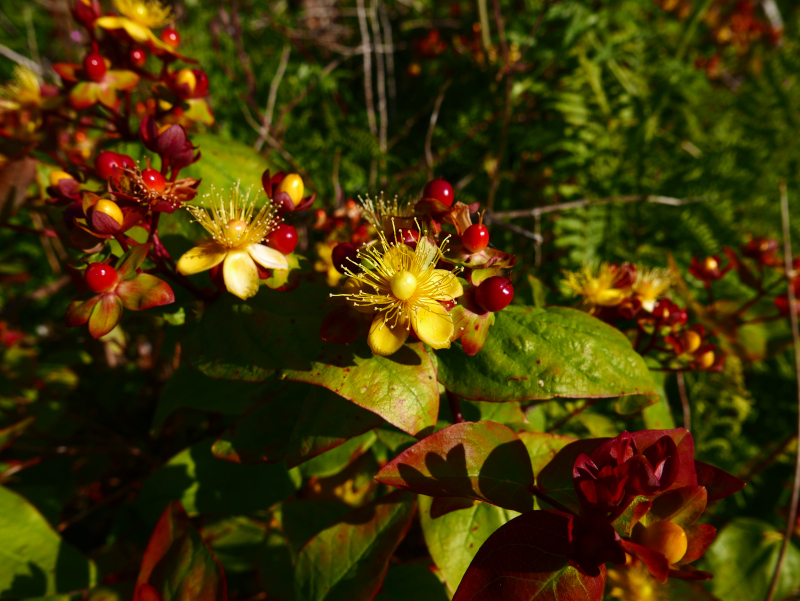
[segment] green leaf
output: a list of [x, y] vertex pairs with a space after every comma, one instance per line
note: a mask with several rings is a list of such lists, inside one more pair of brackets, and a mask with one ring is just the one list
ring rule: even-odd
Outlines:
[[390, 567], [385, 578], [381, 589], [376, 597], [376, 601], [448, 601], [448, 596], [444, 586], [428, 567], [419, 563], [409, 563]]
[[662, 429], [671, 429], [675, 427], [675, 422], [671, 412], [665, 388], [665, 380], [666, 376], [665, 372], [651, 371], [651, 376], [658, 392], [659, 398], [655, 403], [647, 407], [643, 410], [642, 415], [645, 425], [649, 429], [659, 430]]
[[[704, 556], [702, 568], [712, 572], [715, 578], [709, 582], [712, 593], [725, 601], [748, 601], [765, 598], [773, 575], [783, 538], [782, 534], [775, 531], [772, 525], [754, 518], [737, 518], [719, 531], [716, 539]], [[774, 598], [783, 599], [800, 585], [800, 552], [794, 544], [789, 543]]]
[[340, 502], [330, 502], [311, 500], [299, 499], [285, 502], [281, 506], [281, 525], [290, 549], [295, 557], [302, 548], [313, 538], [325, 529], [341, 519], [344, 515], [351, 511], [352, 507]]
[[533, 499], [530, 489], [533, 484], [533, 473], [526, 448], [514, 432], [506, 426], [492, 422], [467, 423], [453, 424], [424, 439], [402, 453], [378, 472], [374, 478], [385, 484], [430, 496], [445, 497], [465, 497], [485, 501], [498, 506], [522, 512], [533, 508]]
[[137, 601], [145, 601], [155, 598], [152, 593], [148, 594], [144, 592], [148, 588], [153, 592], [157, 592], [164, 601], [224, 601], [227, 597], [225, 576], [221, 566], [189, 520], [187, 514], [178, 502], [173, 502], [165, 509], [156, 526], [144, 555], [137, 581]]
[[190, 516], [206, 513], [225, 515], [238, 515], [268, 508], [275, 503], [287, 497], [294, 492], [294, 486], [284, 464], [239, 465], [218, 459], [211, 454], [211, 440], [205, 440], [176, 455], [144, 482], [137, 498], [137, 505], [146, 520], [154, 520], [168, 502], [177, 500], [181, 502]]
[[534, 473], [538, 474], [556, 455], [564, 446], [578, 439], [573, 437], [547, 433], [537, 432], [519, 432], [518, 436], [525, 446], [529, 454]]
[[10, 445], [30, 427], [35, 420], [34, 415], [0, 430], [0, 451], [4, 450]]
[[415, 498], [413, 494], [401, 491], [396, 491], [365, 506], [352, 511], [313, 538], [301, 549], [296, 566], [296, 584], [295, 591], [297, 601], [320, 601], [324, 600], [371, 601], [378, 591], [388, 568], [388, 562], [407, 530], [414, 514]]
[[314, 457], [308, 461], [300, 464], [300, 471], [303, 476], [309, 477], [313, 476], [322, 477], [331, 476], [338, 473], [367, 451], [378, 438], [372, 430], [361, 435], [350, 439], [343, 444]]
[[192, 177], [203, 180], [203, 189], [208, 191], [212, 185], [219, 191], [231, 187], [239, 180], [244, 190], [253, 185], [253, 195], [257, 190], [262, 190], [261, 181], [261, 175], [271, 165], [264, 157], [250, 146], [234, 140], [228, 139], [212, 134], [195, 134], [190, 137], [193, 144], [199, 147], [202, 154], [202, 160], [181, 170], [181, 177]]
[[259, 383], [219, 380], [213, 379], [194, 369], [181, 365], [164, 386], [153, 419], [152, 429], [159, 429], [171, 413], [181, 408], [220, 413], [224, 415], [240, 415], [256, 403], [264, 392], [273, 389], [273, 382]]
[[293, 467], [330, 450], [361, 434], [378, 426], [383, 422], [380, 417], [353, 404], [326, 389], [297, 383], [289, 383], [272, 398], [248, 411], [215, 443], [212, 450], [216, 456], [231, 461], [247, 463], [286, 461], [289, 468]]
[[262, 524], [244, 515], [221, 519], [204, 525], [201, 533], [203, 538], [208, 541], [213, 552], [222, 565], [226, 573], [244, 573], [251, 572], [267, 536], [266, 527]]
[[433, 498], [420, 495], [419, 500], [421, 525], [427, 547], [436, 565], [440, 569], [450, 591], [454, 593], [473, 558], [489, 536], [501, 526], [515, 517], [518, 513], [485, 503], [477, 503], [471, 507], [450, 512], [438, 518], [432, 518], [430, 512]]
[[0, 599], [32, 597], [68, 592], [94, 585], [96, 576], [94, 565], [70, 545], [63, 541], [34, 506], [21, 496], [4, 487], [0, 487], [0, 572]]
[[551, 399], [555, 397], [576, 398], [614, 397], [632, 394], [656, 394], [646, 365], [622, 333], [588, 314], [572, 309], [557, 307], [541, 309], [513, 305], [496, 314], [496, 321], [482, 350], [472, 358], [456, 345], [447, 350], [437, 351], [440, 380], [447, 389], [466, 399], [498, 402]]
[[390, 423], [413, 435], [432, 428], [436, 422], [439, 398], [435, 363], [421, 343], [409, 344], [390, 357], [373, 356], [364, 339], [350, 345], [325, 343], [320, 338], [319, 331], [324, 313], [323, 307], [329, 292], [305, 283], [296, 291], [285, 293], [263, 290], [247, 303], [229, 297], [214, 304], [204, 315], [194, 347], [199, 351], [193, 363], [205, 374], [215, 378], [254, 381], [262, 381], [275, 374], [282, 378], [323, 386], [361, 407], [377, 414]]

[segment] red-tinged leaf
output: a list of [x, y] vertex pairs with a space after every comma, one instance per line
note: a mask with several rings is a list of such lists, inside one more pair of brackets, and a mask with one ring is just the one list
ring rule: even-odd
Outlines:
[[606, 576], [605, 567], [601, 565], [600, 574], [597, 578], [586, 575], [570, 565], [568, 558], [571, 552], [570, 531], [570, 516], [564, 513], [547, 511], [531, 511], [510, 521], [497, 530], [480, 549], [470, 565], [452, 601], [496, 601], [500, 600], [527, 601], [598, 601], [602, 599]]
[[592, 439], [578, 440], [568, 444], [556, 454], [554, 458], [544, 467], [537, 477], [537, 485], [548, 495], [572, 511], [580, 512], [581, 506], [577, 496], [573, 482], [573, 469], [576, 459], [583, 453], [590, 455], [600, 444], [609, 439]]
[[76, 110], [81, 110], [94, 105], [98, 99], [98, 86], [93, 82], [80, 82], [71, 90], [69, 97], [71, 106]]
[[64, 81], [71, 82], [78, 82], [77, 71], [82, 69], [81, 65], [66, 63], [55, 63], [51, 65], [53, 69]]
[[159, 306], [170, 304], [175, 301], [174, 292], [166, 282], [149, 274], [143, 273], [137, 275], [133, 278], [120, 282], [116, 289], [116, 293], [119, 297], [125, 309], [136, 311], [140, 311]]
[[646, 525], [661, 521], [671, 521], [684, 528], [693, 525], [704, 511], [707, 503], [707, 495], [705, 487], [698, 486], [675, 489], [660, 495], [653, 500], [652, 507], [646, 518]]
[[684, 529], [687, 536], [687, 550], [682, 559], [676, 563], [680, 564], [688, 564], [702, 557], [714, 540], [716, 536], [716, 528], [709, 524], [702, 523], [691, 526]]
[[70, 240], [75, 247], [88, 254], [93, 254], [99, 252], [103, 247], [103, 238], [94, 235], [85, 229], [78, 223], [78, 227], [73, 228], [70, 233]]
[[458, 300], [458, 304], [450, 311], [454, 324], [454, 332], [452, 340], [461, 340], [461, 344], [465, 354], [471, 356], [477, 354], [483, 347], [489, 333], [489, 329], [495, 324], [495, 313], [484, 311], [478, 306], [474, 299], [475, 288], [471, 286], [465, 286], [463, 295]]
[[17, 423], [2, 429], [0, 429], [0, 451], [4, 450], [26, 431], [31, 424], [35, 421], [35, 417], [31, 416]]
[[669, 578], [675, 578], [685, 580], [700, 581], [713, 579], [714, 575], [709, 572], [697, 569], [690, 565], [684, 565], [677, 569], [673, 568], [669, 570], [668, 575]]
[[479, 268], [483, 269], [493, 267], [507, 269], [513, 268], [515, 261], [515, 255], [494, 248], [488, 247], [477, 253], [471, 253], [460, 244], [454, 244], [448, 248], [445, 254], [446, 258], [456, 264], [471, 268]]
[[695, 468], [697, 475], [697, 481], [698, 485], [706, 487], [709, 503], [716, 501], [731, 495], [744, 488], [745, 482], [737, 478], [718, 468], [700, 461], [695, 461]]
[[121, 299], [114, 293], [106, 293], [98, 296], [99, 300], [95, 306], [89, 319], [89, 332], [94, 338], [98, 338], [110, 332], [120, 322], [123, 309], [123, 305]]
[[296, 601], [371, 601], [378, 591], [388, 568], [389, 560], [410, 526], [415, 510], [415, 496], [407, 492], [396, 491], [367, 505], [350, 512], [311, 539], [299, 552], [295, 571]]
[[534, 474], [540, 473], [544, 468], [557, 454], [562, 449], [567, 445], [578, 440], [575, 437], [541, 432], [529, 432], [524, 431], [518, 432], [518, 436], [525, 445], [530, 457]]
[[137, 593], [135, 601], [149, 601], [147, 596], [157, 592], [163, 601], [227, 601], [227, 591], [224, 571], [212, 552], [192, 525], [181, 504], [175, 500], [169, 504], [161, 516], [152, 535], [144, 556], [137, 581]]
[[121, 231], [121, 226], [114, 218], [107, 214], [99, 211], [92, 211], [90, 218], [92, 227], [97, 233], [105, 235], [112, 235]]
[[100, 300], [101, 296], [95, 296], [85, 301], [73, 301], [68, 308], [66, 315], [66, 323], [68, 327], [74, 327], [81, 326], [88, 322], [93, 310], [95, 306]]
[[97, 97], [100, 103], [110, 109], [115, 109], [118, 103], [117, 90], [107, 83], [97, 84]]
[[316, 191], [309, 196], [305, 198], [300, 201], [293, 211], [297, 212], [304, 211], [310, 208], [313, 204], [316, 197]]
[[454, 511], [456, 511], [469, 508], [479, 502], [473, 499], [462, 497], [433, 497], [430, 509], [430, 518], [436, 519]]
[[212, 453], [221, 459], [238, 463], [280, 462], [285, 461], [290, 468], [343, 444], [348, 440], [372, 429], [383, 423], [380, 417], [353, 404], [324, 388], [296, 383], [290, 383], [272, 398], [250, 409], [213, 444]]
[[669, 570], [669, 563], [664, 555], [639, 544], [624, 539], [620, 542], [626, 552], [638, 558], [643, 561], [649, 572], [657, 582], [662, 583], [667, 581]]
[[116, 266], [117, 273], [120, 280], [127, 280], [136, 276], [136, 271], [142, 264], [146, 258], [148, 252], [153, 245], [150, 243], [144, 243], [133, 247], [121, 257]]
[[729, 247], [723, 247], [723, 251], [730, 261], [733, 268], [737, 273], [742, 283], [754, 290], [759, 290], [761, 286], [761, 283], [745, 262], [739, 259], [734, 250]]
[[650, 509], [652, 505], [652, 501], [644, 496], [637, 496], [629, 503], [619, 515], [615, 517], [611, 523], [614, 528], [620, 536], [630, 536], [634, 527]]
[[668, 430], [644, 430], [631, 433], [631, 437], [635, 443], [638, 450], [641, 454], [645, 449], [665, 435], [670, 436], [676, 445], [679, 459], [679, 471], [676, 480], [667, 490], [671, 490], [689, 486], [698, 486], [697, 477], [695, 469], [693, 438], [689, 431], [682, 427]]
[[530, 491], [534, 477], [526, 447], [509, 427], [487, 421], [454, 424], [422, 440], [402, 453], [379, 471], [375, 478], [384, 484], [434, 497], [441, 496], [446, 497], [459, 496], [485, 501], [498, 506], [522, 512], [533, 508], [533, 498]]
[[364, 319], [364, 315], [347, 306], [344, 306], [335, 308], [324, 317], [320, 329], [320, 336], [322, 340], [337, 344], [342, 344], [354, 342], [366, 334], [368, 330], [369, 322]]
[[116, 90], [127, 90], [131, 89], [137, 85], [140, 79], [139, 75], [132, 71], [124, 70], [108, 70], [103, 81]]

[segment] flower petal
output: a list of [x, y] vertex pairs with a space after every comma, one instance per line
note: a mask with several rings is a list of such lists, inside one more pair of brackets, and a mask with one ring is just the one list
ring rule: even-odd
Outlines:
[[132, 71], [124, 70], [108, 70], [103, 81], [116, 90], [129, 90], [136, 86], [140, 80], [139, 75]]
[[223, 264], [223, 274], [225, 285], [229, 292], [242, 299], [245, 300], [255, 295], [258, 291], [260, 282], [256, 265], [254, 261], [248, 253], [240, 250], [241, 251], [233, 251], [228, 253]]
[[222, 245], [212, 240], [199, 241], [197, 246], [186, 252], [179, 260], [177, 264], [177, 271], [184, 275], [192, 275], [212, 268], [219, 264], [225, 259], [228, 249]]
[[447, 270], [435, 269], [432, 276], [432, 280], [441, 283], [441, 288], [438, 295], [436, 296], [436, 300], [452, 300], [463, 295], [464, 292], [461, 284], [453, 273]]
[[399, 320], [393, 329], [385, 320], [385, 315], [382, 313], [375, 316], [372, 322], [368, 336], [368, 343], [373, 353], [376, 355], [388, 356], [396, 352], [402, 347], [409, 335], [408, 323], [407, 320]]
[[450, 344], [450, 340], [454, 331], [454, 325], [451, 316], [443, 306], [435, 301], [420, 301], [415, 304], [415, 309], [412, 313], [412, 323], [415, 333], [421, 340], [435, 349], [448, 348]]
[[285, 255], [278, 251], [262, 244], [254, 244], [245, 249], [249, 254], [258, 264], [267, 269], [281, 269], [286, 270], [289, 266]]
[[128, 19], [123, 19], [120, 19], [121, 26], [131, 38], [138, 42], [143, 43], [155, 37], [149, 28], [143, 26]]
[[118, 103], [117, 99], [116, 90], [107, 83], [97, 85], [97, 95], [98, 99], [102, 104], [110, 109], [114, 109]]

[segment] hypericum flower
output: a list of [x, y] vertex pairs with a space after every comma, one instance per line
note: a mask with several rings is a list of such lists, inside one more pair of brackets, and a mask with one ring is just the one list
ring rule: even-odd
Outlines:
[[75, 83], [69, 94], [70, 105], [78, 111], [92, 106], [99, 102], [111, 109], [116, 109], [120, 101], [117, 96], [117, 92], [130, 90], [138, 84], [140, 80], [139, 75], [132, 71], [126, 70], [107, 70], [98, 81], [90, 79], [81, 65], [66, 63], [56, 63], [52, 66], [65, 82]]
[[412, 203], [400, 199], [396, 196], [391, 199], [386, 199], [382, 191], [379, 196], [373, 199], [368, 194], [366, 198], [358, 197], [363, 207], [362, 215], [369, 223], [379, 231], [392, 231], [392, 227], [413, 227], [414, 208]]
[[169, 51], [173, 50], [154, 34], [150, 29], [163, 27], [173, 20], [174, 16], [170, 7], [164, 5], [158, 0], [113, 0], [114, 7], [124, 16], [107, 15], [96, 19], [95, 24], [104, 29], [111, 30], [123, 30], [135, 41], [141, 43], [149, 42], [159, 49]]
[[42, 101], [41, 89], [38, 77], [33, 71], [26, 67], [20, 65], [14, 68], [12, 79], [4, 85], [0, 86], [0, 113], [7, 111], [15, 111], [27, 106], [39, 106]]
[[610, 307], [618, 305], [625, 299], [630, 296], [630, 288], [620, 286], [625, 283], [627, 272], [607, 263], [603, 263], [595, 270], [585, 265], [581, 271], [565, 272], [566, 278], [563, 282], [577, 296], [583, 296], [585, 303], [594, 306]]
[[666, 601], [667, 597], [666, 592], [649, 573], [644, 563], [631, 555], [627, 555], [625, 566], [608, 569], [607, 574], [609, 586], [609, 596], [625, 601]]
[[358, 256], [365, 269], [357, 274], [354, 269], [346, 268], [348, 278], [343, 287], [343, 293], [335, 296], [343, 296], [352, 307], [361, 312], [374, 314], [368, 337], [369, 345], [375, 355], [390, 355], [399, 350], [406, 341], [412, 329], [419, 339], [436, 349], [449, 347], [454, 328], [453, 318], [441, 303], [453, 301], [464, 292], [461, 285], [453, 272], [436, 268], [436, 264], [442, 257], [446, 240], [439, 248], [427, 237], [422, 237], [414, 251], [395, 236], [395, 241], [390, 243], [381, 231], [378, 243], [358, 250]]
[[197, 221], [210, 233], [212, 237], [199, 240], [194, 248], [185, 253], [178, 262], [177, 270], [186, 276], [208, 270], [222, 263], [225, 286], [229, 292], [245, 300], [255, 295], [259, 287], [259, 275], [257, 264], [267, 269], [288, 269], [287, 259], [281, 252], [259, 243], [279, 224], [274, 205], [268, 200], [259, 210], [256, 206], [257, 195], [250, 200], [250, 189], [242, 195], [238, 182], [226, 198], [212, 187], [211, 194], [204, 197], [209, 200], [209, 208], [193, 206], [187, 208]]
[[663, 296], [669, 289], [672, 283], [672, 274], [668, 269], [654, 268], [652, 269], [639, 269], [635, 280], [632, 287], [633, 293], [641, 302], [644, 309], [649, 312], [653, 312], [657, 300]]

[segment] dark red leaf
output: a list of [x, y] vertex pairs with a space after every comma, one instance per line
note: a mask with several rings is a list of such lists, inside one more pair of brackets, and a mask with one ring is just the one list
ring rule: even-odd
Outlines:
[[699, 486], [671, 490], [657, 497], [653, 501], [652, 507], [647, 516], [647, 525], [660, 521], [671, 521], [684, 528], [693, 525], [704, 511], [707, 503], [707, 497], [706, 488]]
[[367, 332], [369, 322], [364, 319], [364, 315], [347, 306], [344, 306], [335, 308], [326, 315], [323, 320], [320, 329], [320, 336], [324, 341], [339, 344], [350, 343], [356, 341]]
[[133, 278], [120, 282], [116, 289], [116, 293], [119, 297], [125, 309], [136, 311], [140, 311], [173, 303], [175, 299], [173, 291], [167, 283], [156, 277], [142, 272]]
[[716, 528], [709, 524], [696, 524], [684, 529], [686, 533], [688, 546], [685, 555], [677, 564], [688, 564], [700, 558], [705, 552], [714, 540], [716, 536]]
[[713, 502], [731, 495], [744, 488], [745, 482], [735, 477], [720, 469], [700, 461], [695, 461], [695, 467], [697, 475], [697, 484], [706, 488], [708, 497], [708, 503]]
[[667, 581], [669, 570], [669, 563], [665, 556], [658, 552], [641, 545], [622, 539], [621, 544], [626, 552], [642, 560], [650, 573], [657, 582], [662, 583]]

